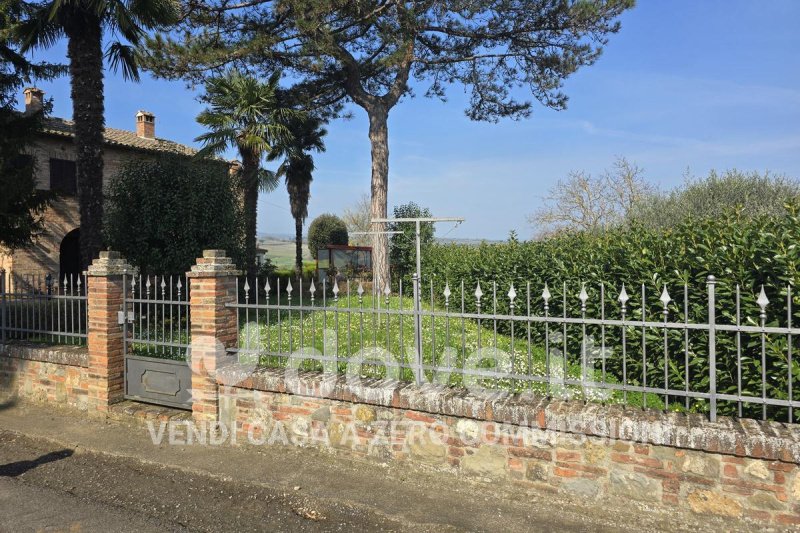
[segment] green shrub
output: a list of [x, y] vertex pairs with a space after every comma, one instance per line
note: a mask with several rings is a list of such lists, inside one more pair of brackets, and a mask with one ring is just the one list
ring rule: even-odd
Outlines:
[[242, 248], [241, 213], [236, 193], [229, 178], [226, 163], [216, 164], [207, 161], [195, 162], [183, 156], [164, 154], [154, 159], [131, 160], [124, 165], [112, 180], [108, 191], [104, 230], [108, 246], [118, 251], [144, 274], [182, 274], [189, 270], [204, 249], [224, 249], [241, 266]]
[[[283, 269], [276, 269], [269, 278], [271, 284], [275, 284], [275, 280], [281, 279], [281, 286], [284, 288], [289, 280], [296, 286], [298, 285], [298, 277], [294, 268], [285, 268]], [[314, 277], [315, 270], [312, 265], [304, 265], [302, 276], [303, 283], [307, 286]]]
[[270, 258], [265, 256], [262, 260], [258, 267], [256, 274], [259, 279], [266, 279], [273, 275], [277, 271], [277, 267]]
[[308, 247], [313, 259], [316, 259], [318, 250], [328, 245], [348, 245], [348, 233], [346, 224], [338, 216], [331, 214], [323, 214], [315, 218], [309, 226], [308, 235]]
[[688, 179], [684, 185], [668, 192], [648, 195], [636, 202], [628, 214], [628, 220], [647, 227], [659, 228], [670, 227], [694, 217], [706, 218], [720, 216], [732, 209], [737, 208], [744, 217], [754, 217], [764, 215], [779, 215], [783, 213], [785, 201], [800, 196], [800, 183], [784, 176], [754, 172], [746, 173], [733, 169], [719, 174], [712, 170], [707, 178], [699, 179]]
[[[717, 323], [735, 324], [736, 285], [741, 293], [741, 323], [760, 324], [759, 309], [755, 301], [763, 283], [770, 301], [766, 322], [769, 327], [787, 325], [787, 287], [800, 283], [800, 202], [788, 205], [780, 216], [745, 216], [739, 211], [729, 211], [713, 218], [700, 219], [690, 218], [664, 230], [637, 226], [598, 234], [576, 233], [536, 242], [510, 242], [477, 246], [431, 245], [423, 261], [424, 294], [429, 294], [429, 283], [437, 300], [442, 303], [445, 282], [452, 288], [451, 305], [461, 306], [460, 283], [464, 281], [464, 303], [467, 313], [476, 310], [474, 291], [479, 280], [483, 291], [482, 310], [503, 314], [511, 312], [506, 295], [512, 282], [518, 294], [514, 313], [527, 314], [543, 315], [542, 291], [546, 282], [552, 294], [548, 312], [553, 316], [581, 317], [581, 306], [578, 297], [583, 282], [589, 294], [586, 317], [620, 318], [619, 291], [624, 282], [631, 299], [627, 305], [629, 319], [663, 320], [663, 308], [658, 298], [665, 284], [673, 300], [668, 307], [670, 321], [706, 322], [708, 314], [706, 277], [716, 275]], [[626, 331], [628, 383], [643, 383], [646, 374], [648, 386], [663, 387], [666, 366], [670, 388], [708, 393], [708, 334], [697, 330], [687, 331], [688, 345], [681, 330], [671, 330], [667, 340], [668, 359], [664, 360], [664, 332], [659, 328], [644, 331], [649, 356], [643, 364], [642, 328], [629, 327]], [[788, 400], [790, 367], [794, 391], [800, 387], [800, 365], [795, 357], [789, 364], [786, 335], [767, 336], [766, 348], [767, 396]], [[717, 392], [735, 394], [738, 389], [736, 334], [717, 332]], [[761, 397], [761, 336], [742, 333], [742, 393]], [[606, 327], [605, 332], [606, 346], [615, 350], [606, 359], [606, 370], [618, 379], [622, 379], [621, 327]], [[567, 357], [574, 361], [581, 353], [581, 328], [577, 325], [567, 327]], [[530, 334], [535, 343], [543, 342], [545, 332], [542, 323], [535, 323]], [[800, 323], [800, 298], [792, 291], [793, 324]], [[746, 403], [742, 414], [761, 418], [761, 406]], [[720, 413], [737, 414], [737, 405], [732, 402], [720, 402]], [[587, 335], [596, 339], [603, 338], [599, 326], [587, 326]], [[701, 412], [708, 408], [705, 402], [695, 399], [687, 408]], [[769, 408], [769, 416], [787, 420], [785, 409]], [[510, 321], [498, 321], [498, 330], [506, 333]], [[689, 298], [684, 300], [684, 285]]]

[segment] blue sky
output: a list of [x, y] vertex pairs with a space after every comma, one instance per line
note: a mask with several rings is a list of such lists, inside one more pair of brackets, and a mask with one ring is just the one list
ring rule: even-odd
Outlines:
[[[463, 113], [466, 96], [462, 87], [452, 86], [446, 103], [421, 97], [403, 100], [389, 115], [390, 160], [389, 207], [412, 200], [431, 209], [435, 216], [464, 216], [467, 221], [457, 229], [443, 223], [436, 234], [447, 237], [504, 239], [512, 228], [525, 238], [535, 232], [525, 218], [542, 203], [551, 185], [574, 169], [599, 173], [621, 155], [643, 167], [648, 180], [664, 190], [680, 184], [687, 168], [698, 177], [713, 169], [769, 170], [800, 178], [800, 22], [800, 2], [793, 0], [758, 2], [742, 0], [689, 1], [641, 0], [637, 7], [623, 16], [621, 33], [615, 35], [596, 65], [582, 69], [564, 84], [570, 99], [567, 111], [556, 112], [537, 105], [531, 119], [493, 124], [470, 122]], [[327, 152], [316, 157], [317, 166], [309, 211], [311, 218], [324, 212], [339, 213], [369, 189], [370, 159], [366, 114], [355, 106], [353, 119], [328, 125]], [[189, 144], [204, 130], [193, 120], [202, 108], [193, 92], [180, 83], [145, 79], [139, 84], [128, 83], [110, 72], [106, 80], [107, 126], [133, 130], [135, 112], [142, 108], [157, 114], [157, 136]], [[261, 197], [259, 205], [259, 232], [287, 234], [294, 232], [284, 189]], [[68, 78], [39, 85], [55, 100], [55, 116], [71, 117]], [[65, 61], [64, 43], [49, 51], [34, 56]]]

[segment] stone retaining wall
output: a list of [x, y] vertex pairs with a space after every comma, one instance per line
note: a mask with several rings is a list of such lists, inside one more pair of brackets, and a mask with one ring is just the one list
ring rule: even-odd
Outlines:
[[87, 411], [88, 386], [89, 382], [87, 369], [88, 363], [88, 354], [85, 347], [71, 346], [56, 346], [15, 343], [0, 346], [0, 392], [5, 402], [13, 401], [17, 398], [43, 403], [50, 403]]
[[366, 380], [350, 383], [342, 376], [302, 375], [287, 381], [281, 371], [261, 371], [245, 377], [230, 369], [218, 372], [220, 421], [229, 428], [236, 424], [238, 443], [317, 446], [334, 452], [386, 460], [405, 461], [429, 468], [572, 493], [588, 499], [629, 498], [689, 508], [696, 512], [757, 519], [783, 524], [800, 524], [800, 481], [798, 428], [782, 424], [723, 419], [713, 424], [701, 417], [569, 402], [560, 402], [496, 393], [483, 397], [439, 387]]

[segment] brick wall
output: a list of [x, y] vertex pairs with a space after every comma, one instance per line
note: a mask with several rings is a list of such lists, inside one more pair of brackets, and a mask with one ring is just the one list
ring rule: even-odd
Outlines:
[[87, 374], [88, 355], [85, 347], [51, 346], [36, 346], [20, 344], [0, 345], [0, 393], [3, 403], [18, 398], [30, 401], [53, 404], [65, 407], [75, 408], [83, 411], [87, 410], [88, 386], [89, 381]]
[[[342, 378], [303, 377], [288, 384], [279, 371], [261, 371], [248, 377], [224, 369], [220, 374], [220, 421], [237, 430], [237, 443], [315, 446], [337, 453], [410, 463], [461, 475], [500, 480], [570, 493], [589, 499], [621, 498], [689, 508], [696, 512], [764, 520], [782, 524], [800, 524], [800, 477], [797, 427], [743, 420], [735, 431], [729, 418], [713, 424], [700, 418], [537, 399], [494, 395], [487, 399], [435, 387], [400, 386], [383, 383], [349, 384]], [[592, 429], [582, 423], [587, 417], [603, 420]], [[624, 439], [620, 435], [635, 435], [639, 425], [640, 439]], [[680, 448], [666, 442], [683, 443]]]

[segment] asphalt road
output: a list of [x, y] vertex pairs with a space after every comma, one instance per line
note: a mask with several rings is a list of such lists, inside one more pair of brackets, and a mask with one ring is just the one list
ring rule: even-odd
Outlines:
[[3, 515], [0, 519], [2, 531], [7, 532], [39, 531], [66, 532], [104, 531], [110, 533], [122, 533], [134, 530], [143, 533], [156, 533], [171, 529], [166, 525], [125, 510], [90, 501], [86, 501], [72, 494], [0, 477], [0, 506], [3, 510]]
[[244, 482], [223, 479], [145, 463], [135, 460], [80, 450], [56, 449], [48, 443], [0, 431], [0, 507], [3, 511], [0, 526], [7, 532], [40, 531], [156, 532], [169, 531], [301, 531], [404, 530], [403, 526], [395, 521], [345, 505], [313, 502], [298, 491], [290, 493]]

